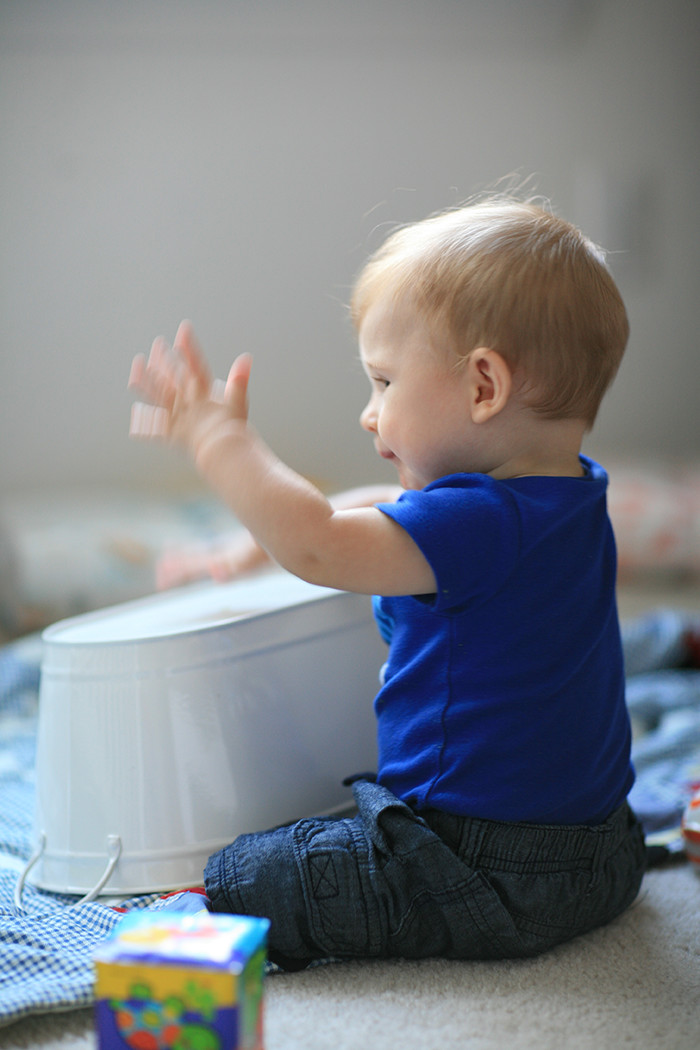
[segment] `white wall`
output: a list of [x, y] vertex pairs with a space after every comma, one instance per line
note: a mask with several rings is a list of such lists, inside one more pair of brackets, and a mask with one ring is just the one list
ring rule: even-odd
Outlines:
[[0, 490], [93, 482], [174, 485], [192, 477], [178, 456], [128, 442], [126, 378], [132, 354], [189, 315], [220, 375], [242, 348], [254, 350], [253, 419], [274, 448], [296, 468], [336, 486], [384, 476], [356, 422], [366, 392], [344, 308], [353, 275], [388, 227], [458, 201], [510, 172], [535, 173], [535, 188], [607, 246], [629, 307], [633, 332], [627, 358], [589, 445], [590, 451], [685, 453], [699, 450], [698, 195], [700, 4], [690, 0], [260, 0], [3, 0], [0, 17]]

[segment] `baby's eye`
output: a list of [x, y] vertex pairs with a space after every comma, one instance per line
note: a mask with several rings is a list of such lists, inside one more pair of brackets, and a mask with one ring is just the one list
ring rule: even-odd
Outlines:
[[390, 385], [390, 381], [384, 378], [380, 377], [374, 377], [373, 381], [375, 385], [382, 389], [386, 389]]

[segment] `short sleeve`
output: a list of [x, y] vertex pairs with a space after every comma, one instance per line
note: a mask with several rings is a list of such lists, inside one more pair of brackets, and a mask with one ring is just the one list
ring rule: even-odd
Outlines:
[[520, 523], [517, 504], [507, 489], [485, 475], [453, 475], [438, 480], [422, 490], [410, 490], [403, 493], [395, 503], [376, 506], [403, 527], [417, 544], [433, 570], [438, 587], [432, 603], [436, 611], [453, 610], [466, 603], [493, 593], [508, 579], [518, 561], [521, 546]]

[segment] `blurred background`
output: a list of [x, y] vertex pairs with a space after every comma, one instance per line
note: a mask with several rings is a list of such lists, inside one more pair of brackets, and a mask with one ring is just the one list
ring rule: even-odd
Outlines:
[[587, 446], [592, 453], [684, 455], [698, 449], [700, 376], [697, 311], [700, 252], [698, 192], [700, 5], [694, 0], [323, 0], [4, 0], [0, 6], [0, 310], [0, 488], [2, 493], [76, 485], [182, 486], [195, 482], [189, 465], [178, 454], [129, 442], [126, 382], [132, 355], [189, 316], [216, 371], [224, 376], [235, 352], [253, 350], [252, 419], [275, 450], [294, 467], [331, 488], [390, 476], [356, 423], [366, 392], [346, 307], [353, 278], [366, 256], [393, 226], [455, 203], [487, 187], [523, 182], [606, 247], [631, 316], [632, 334], [626, 360]]

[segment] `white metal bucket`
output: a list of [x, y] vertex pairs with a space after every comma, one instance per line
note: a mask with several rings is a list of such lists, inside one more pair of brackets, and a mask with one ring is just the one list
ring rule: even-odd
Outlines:
[[59, 622], [44, 632], [38, 739], [35, 832], [38, 849], [25, 877], [41, 888], [64, 893], [126, 895], [199, 885], [208, 856], [241, 833], [268, 828], [312, 813], [332, 811], [352, 801], [342, 777], [376, 766], [376, 733], [372, 703], [386, 650], [375, 631], [369, 598], [316, 587], [278, 571], [249, 581], [197, 586]]

